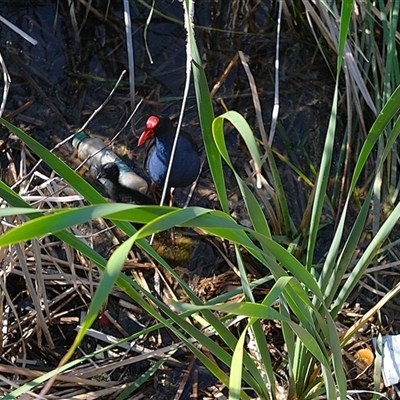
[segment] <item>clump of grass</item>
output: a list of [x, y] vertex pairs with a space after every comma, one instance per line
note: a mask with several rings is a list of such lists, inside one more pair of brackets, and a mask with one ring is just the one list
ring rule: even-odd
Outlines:
[[[331, 41], [337, 52], [336, 78], [330, 119], [317, 178], [314, 185], [308, 229], [298, 232], [307, 244], [301, 257], [294, 257], [292, 250], [299, 238], [288, 213], [280, 179], [274, 168], [273, 154], [268, 145], [260, 146], [244, 118], [233, 110], [215, 118], [208, 87], [191, 24], [187, 23], [189, 56], [191, 60], [200, 120], [208, 162], [221, 206], [221, 212], [193, 206], [183, 209], [166, 207], [107, 204], [97, 192], [65, 164], [30, 137], [4, 120], [0, 122], [22, 140], [58, 174], [90, 202], [89, 206], [56, 210], [49, 213], [32, 209], [14, 192], [0, 181], [0, 193], [11, 207], [0, 209], [1, 217], [24, 214], [31, 220], [7, 231], [0, 239], [0, 247], [11, 246], [51, 233], [83, 254], [104, 273], [95, 292], [86, 318], [71, 348], [58, 369], [9, 394], [6, 398], [12, 398], [85, 360], [96, 353], [72, 362], [68, 361], [95, 320], [115, 284], [160, 324], [151, 328], [167, 327], [178, 339], [177, 346], [184, 345], [228, 388], [230, 399], [276, 398], [281, 386], [287, 387], [286, 398], [345, 398], [348, 393], [346, 375], [343, 368], [342, 349], [362, 325], [391, 298], [400, 292], [400, 284], [391, 289], [374, 308], [340, 337], [335, 324], [338, 314], [367, 268], [392, 232], [400, 216], [400, 205], [394, 206], [383, 222], [376, 220], [373, 238], [360, 257], [356, 257], [361, 236], [365, 229], [372, 201], [376, 208], [375, 193], [400, 131], [398, 115], [400, 100], [399, 84], [387, 90], [376, 118], [355, 158], [355, 164], [335, 231], [322, 267], [318, 270], [314, 264], [316, 243], [320, 232], [322, 212], [327, 196], [327, 185], [332, 166], [339, 93], [339, 85], [344, 59], [348, 69], [349, 28], [352, 15], [352, 1], [343, 1], [340, 15], [335, 8], [327, 10], [321, 3], [319, 11], [325, 17], [340, 18], [340, 25], [336, 27], [337, 39]], [[149, 245], [145, 238], [153, 234], [176, 226], [200, 228], [203, 233], [221, 238], [234, 244], [237, 265], [242, 287], [203, 303], [188, 285]], [[231, 161], [224, 139], [224, 121], [234, 124], [248, 148], [254, 171], [261, 182], [266, 169], [273, 179], [269, 184], [280, 194], [272, 198], [269, 211], [276, 214], [275, 220], [285, 210], [285, 232], [292, 241], [288, 246], [281, 246], [274, 237], [264, 212], [257, 199]], [[138, 245], [172, 275], [189, 301], [166, 302], [121, 272], [133, 244]], [[108, 218], [127, 234], [129, 238], [117, 248], [107, 261], [89, 246], [72, 235], [68, 228], [91, 221], [95, 218]], [[276, 377], [263, 324], [267, 320], [279, 321], [286, 347], [284, 366], [286, 381], [284, 386]], [[242, 226], [231, 218], [222, 166], [224, 161], [233, 172], [252, 224], [251, 228]], [[380, 156], [356, 218], [352, 223], [350, 232], [345, 238], [345, 228], [350, 216], [349, 206], [366, 162], [377, 146]], [[242, 252], [243, 248], [265, 268], [265, 279], [250, 281]], [[147, 373], [119, 396], [124, 399], [163, 363], [159, 362]], [[260, 301], [253, 291], [268, 280], [273, 281], [270, 290]], [[229, 327], [239, 319], [246, 322], [237, 338]], [[185, 15], [190, 23], [191, 1], [185, 0]], [[140, 223], [144, 226], [137, 230], [128, 222]], [[207, 349], [215, 358], [207, 357], [200, 347]], [[264, 152], [269, 159], [268, 165], [262, 163]], [[352, 260], [356, 260], [347, 276]], [[363, 92], [367, 105], [372, 106]], [[388, 43], [394, 38], [388, 33]], [[306, 8], [312, 6], [305, 1]], [[149, 332], [144, 330], [136, 335]]]

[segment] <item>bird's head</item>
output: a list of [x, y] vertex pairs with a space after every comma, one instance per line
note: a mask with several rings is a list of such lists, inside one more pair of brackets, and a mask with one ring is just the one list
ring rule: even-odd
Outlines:
[[140, 146], [149, 140], [155, 137], [155, 133], [154, 131], [158, 126], [160, 122], [159, 118], [155, 116], [151, 116], [147, 119], [145, 128], [138, 141], [138, 146]]
[[98, 174], [97, 175], [96, 179], [105, 178], [111, 181], [112, 182], [118, 182], [120, 171], [116, 163], [111, 162], [113, 163], [107, 163], [101, 166], [101, 168]]
[[146, 142], [151, 139], [168, 135], [174, 132], [172, 123], [170, 119], [166, 117], [164, 118], [159, 118], [155, 116], [151, 116], [147, 119], [145, 128], [138, 141], [138, 146], [140, 146]]

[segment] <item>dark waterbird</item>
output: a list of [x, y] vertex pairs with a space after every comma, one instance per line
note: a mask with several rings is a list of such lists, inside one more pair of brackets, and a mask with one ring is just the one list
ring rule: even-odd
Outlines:
[[100, 170], [97, 176], [97, 179], [105, 178], [107, 180], [104, 185], [111, 199], [116, 202], [137, 204], [144, 205], [150, 205], [155, 204], [153, 200], [149, 197], [142, 193], [136, 190], [127, 187], [119, 183], [119, 177], [120, 171], [116, 163], [108, 163], [103, 165], [102, 165]]
[[[154, 184], [159, 187], [163, 186], [165, 182], [168, 167], [170, 160], [175, 134], [175, 129], [172, 121], [168, 118], [159, 118], [155, 116], [150, 116], [147, 121], [145, 129], [138, 141], [138, 147], [151, 139], [155, 139], [154, 144], [149, 147], [147, 158], [145, 162], [147, 171]], [[168, 188], [183, 187], [188, 186], [197, 178], [200, 168], [200, 159], [196, 145], [189, 134], [181, 131], [177, 144], [174, 158], [168, 184]]]

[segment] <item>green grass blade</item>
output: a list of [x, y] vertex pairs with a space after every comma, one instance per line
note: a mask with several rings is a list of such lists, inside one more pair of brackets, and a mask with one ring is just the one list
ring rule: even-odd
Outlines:
[[240, 188], [244, 200], [251, 220], [255, 230], [269, 236], [271, 236], [270, 230], [264, 214], [256, 198], [237, 172], [231, 162], [226, 146], [223, 125], [224, 119], [226, 119], [232, 123], [241, 135], [247, 146], [254, 162], [256, 172], [261, 175], [261, 157], [258, 146], [254, 138], [254, 135], [246, 121], [241, 115], [234, 111], [230, 111], [215, 119], [212, 127], [214, 140], [219, 152], [233, 172]]
[[306, 267], [311, 272], [314, 255], [315, 246], [320, 224], [323, 205], [330, 172], [335, 135], [337, 112], [337, 105], [340, 75], [343, 61], [344, 50], [351, 17], [351, 13], [353, 4], [353, 0], [343, 0], [342, 5], [340, 20], [338, 50], [337, 63], [336, 80], [331, 112], [323, 153], [321, 161], [321, 165], [316, 184], [315, 200], [312, 210], [310, 228], [310, 233], [307, 251]]
[[247, 335], [248, 325], [243, 331], [240, 336], [238, 341], [232, 358], [232, 362], [230, 371], [229, 388], [229, 400], [233, 400], [240, 399], [240, 395], [242, 384], [242, 371], [244, 348], [246, 337]]
[[[229, 212], [229, 206], [226, 191], [225, 181], [223, 172], [221, 159], [212, 137], [212, 122], [214, 119], [214, 113], [210, 94], [207, 81], [204, 70], [202, 66], [202, 61], [197, 46], [195, 36], [192, 25], [189, 25], [187, 34], [190, 44], [193, 62], [192, 69], [198, 110], [206, 154], [218, 197], [222, 208], [225, 212]], [[184, 0], [186, 14], [191, 9], [191, 0]]]
[[372, 240], [352, 271], [346, 282], [343, 286], [333, 305], [332, 315], [336, 315], [344, 301], [346, 300], [358, 282], [363, 273], [377, 253], [381, 246], [398, 222], [400, 218], [400, 202], [395, 208], [387, 220], [385, 221], [380, 229]]
[[[339, 267], [335, 268], [335, 263], [339, 250], [347, 214], [347, 210], [358, 179], [375, 145], [389, 123], [396, 114], [400, 108], [400, 85], [392, 95], [376, 119], [360, 152], [353, 174], [349, 189], [349, 193], [345, 203], [338, 227], [321, 272], [320, 283], [322, 291], [327, 291], [327, 298], [332, 299], [341, 280], [346, 268], [346, 263], [352, 256], [358, 244], [358, 238], [362, 232], [365, 219], [366, 221], [369, 205], [369, 200], [373, 193], [370, 191], [365, 200], [365, 202], [342, 252], [339, 258]], [[393, 144], [400, 133], [400, 118], [398, 118], [389, 137], [381, 158], [377, 167], [377, 171], [381, 168], [388, 155]], [[334, 281], [331, 279], [333, 275], [335, 277]], [[329, 290], [327, 288], [329, 283]]]

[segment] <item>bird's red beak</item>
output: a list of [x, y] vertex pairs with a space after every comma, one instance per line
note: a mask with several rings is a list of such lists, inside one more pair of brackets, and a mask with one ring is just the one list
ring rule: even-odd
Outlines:
[[139, 138], [138, 142], [138, 146], [140, 146], [146, 142], [146, 141], [151, 139], [154, 138], [154, 129], [159, 123], [159, 118], [158, 118], [154, 116], [150, 116], [147, 121], [145, 129]]

